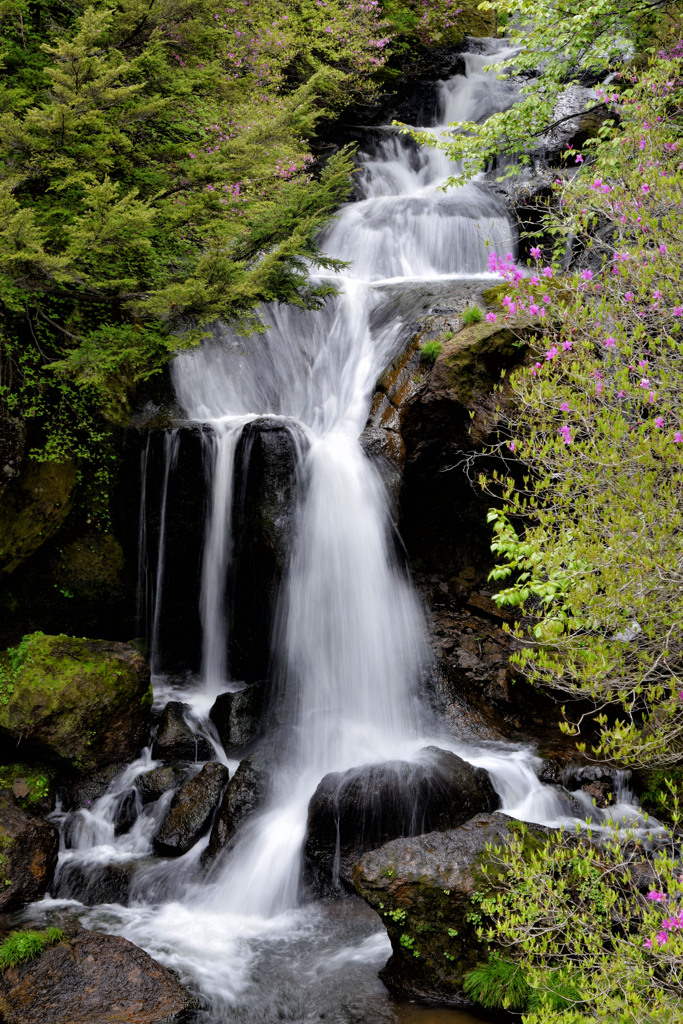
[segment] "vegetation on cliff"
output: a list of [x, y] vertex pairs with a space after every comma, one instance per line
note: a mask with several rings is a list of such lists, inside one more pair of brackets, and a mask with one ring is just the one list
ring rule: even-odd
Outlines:
[[[496, 451], [508, 468], [481, 481], [497, 500], [488, 517], [494, 532], [496, 602], [517, 614], [512, 629], [520, 646], [513, 660], [530, 680], [566, 695], [563, 728], [595, 755], [649, 773], [650, 802], [665, 810], [669, 824], [648, 851], [639, 830], [554, 837], [531, 856], [518, 845], [492, 852], [498, 881], [478, 902], [481, 936], [503, 948], [504, 966], [497, 959], [468, 981], [470, 992], [481, 1000], [522, 1010], [525, 1024], [582, 1024], [587, 1021], [658, 1022], [680, 1020], [683, 1008], [679, 785], [683, 748], [683, 694], [680, 640], [682, 550], [679, 523], [683, 504], [683, 308], [681, 297], [683, 167], [681, 163], [683, 55], [675, 4], [616, 4], [608, 0], [595, 5], [565, 4], [567, 21], [551, 22], [547, 5], [533, 4], [534, 28], [522, 67], [538, 47], [548, 54], [547, 78], [529, 85], [522, 105], [475, 130], [486, 145], [529, 154], [529, 137], [550, 120], [565, 82], [587, 71], [612, 80], [595, 94], [607, 116], [599, 135], [581, 150], [567, 149], [567, 170], [557, 174], [541, 244], [533, 246], [528, 270], [493, 256], [490, 265], [507, 280], [501, 302], [486, 318], [512, 326], [520, 313], [540, 319], [546, 329], [532, 341], [529, 363], [510, 377], [501, 413], [505, 423]], [[495, 7], [530, 17], [532, 4], [503, 2]], [[472, 138], [455, 142], [477, 167]]]

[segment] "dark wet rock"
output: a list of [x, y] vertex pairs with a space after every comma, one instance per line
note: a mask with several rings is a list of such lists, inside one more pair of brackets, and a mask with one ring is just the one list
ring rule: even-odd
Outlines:
[[[138, 557], [139, 528], [138, 515], [131, 515], [131, 509], [138, 510], [143, 499], [141, 466], [145, 464], [144, 501], [146, 511], [147, 597], [151, 595], [157, 577], [160, 533], [164, 523], [164, 566], [161, 597], [164, 613], [157, 625], [155, 640], [155, 661], [158, 672], [198, 670], [201, 662], [201, 626], [199, 600], [208, 489], [205, 470], [212, 432], [207, 424], [186, 423], [169, 429], [128, 429], [120, 458], [120, 482], [114, 497], [116, 527], [129, 565], [136, 566]], [[153, 610], [149, 605], [143, 609], [143, 620], [135, 628], [135, 632], [151, 634]]]
[[68, 788], [69, 799], [72, 807], [77, 808], [87, 808], [105, 793], [113, 779], [126, 767], [126, 763], [118, 761], [91, 772], [71, 782]]
[[5, 971], [0, 977], [0, 1009], [6, 1024], [153, 1024], [188, 1024], [199, 1004], [182, 987], [173, 974], [135, 945], [120, 937], [79, 930], [72, 938], [47, 948], [38, 958]]
[[155, 851], [162, 856], [180, 856], [188, 852], [197, 841], [209, 828], [214, 811], [229, 777], [228, 769], [223, 765], [216, 762], [209, 762], [194, 776], [182, 785], [173, 798], [169, 809], [153, 839]]
[[185, 717], [191, 713], [190, 706], [178, 701], [171, 701], [166, 704], [160, 716], [157, 733], [153, 742], [152, 755], [155, 759], [170, 760], [204, 761], [213, 756], [213, 751], [207, 740], [193, 731]]
[[94, 906], [104, 903], [124, 904], [128, 903], [133, 876], [141, 869], [145, 862], [139, 859], [128, 861], [116, 861], [106, 864], [84, 864], [77, 861], [68, 861], [61, 866], [50, 887], [50, 895], [56, 899], [72, 899], [77, 900], [87, 906]]
[[253, 683], [267, 678], [270, 666], [270, 647], [278, 592], [289, 561], [294, 514], [297, 469], [308, 443], [300, 428], [289, 420], [264, 416], [244, 426], [235, 454], [235, 479], [237, 483], [233, 500], [233, 529], [235, 557], [231, 585], [231, 638], [230, 663], [234, 677]]
[[262, 730], [266, 693], [264, 684], [255, 683], [238, 691], [228, 692], [219, 695], [208, 714], [215, 726], [222, 744], [226, 751], [244, 747], [253, 742]]
[[549, 170], [537, 170], [530, 174], [512, 177], [497, 184], [496, 191], [504, 197], [504, 201], [510, 214], [516, 222], [520, 238], [517, 255], [518, 259], [525, 261], [531, 259], [530, 250], [531, 246], [540, 246], [548, 259], [551, 255], [555, 241], [554, 237], [546, 231], [544, 220], [549, 212], [556, 205], [556, 194], [553, 188], [553, 183], [557, 177], [557, 173]]
[[122, 835], [129, 831], [137, 819], [140, 807], [136, 789], [131, 788], [119, 797], [115, 813], [115, 835]]
[[[471, 898], [475, 891], [484, 891], [489, 883], [480, 870], [488, 858], [486, 844], [504, 845], [510, 836], [511, 819], [501, 814], [480, 814], [456, 829], [394, 840], [364, 855], [354, 868], [353, 879], [356, 890], [381, 916], [392, 944], [392, 956], [380, 974], [390, 990], [401, 997], [458, 1006], [468, 1005], [462, 993], [462, 981], [465, 974], [488, 957], [488, 946], [478, 940], [475, 924], [468, 919], [472, 909]], [[536, 845], [553, 832], [540, 826], [526, 825], [526, 844]]]
[[19, 756], [30, 756], [55, 764], [70, 773], [91, 771], [123, 759], [133, 760], [148, 737], [152, 696], [148, 665], [138, 652], [127, 644], [37, 633], [24, 640], [11, 660], [5, 655], [7, 670], [11, 675], [12, 688], [0, 709], [0, 738], [12, 743]]
[[156, 801], [167, 791], [178, 788], [188, 777], [188, 770], [178, 765], [162, 765], [136, 777], [134, 784], [143, 804], [150, 803]]
[[18, 806], [11, 792], [7, 790], [0, 790], [0, 911], [16, 910], [23, 903], [39, 899], [47, 890], [56, 865], [59, 847], [59, 831], [51, 824], [27, 813]]
[[353, 865], [365, 851], [375, 848], [393, 838], [452, 828], [482, 812], [495, 810], [500, 804], [487, 772], [470, 764], [451, 752], [428, 746], [421, 753], [421, 760], [416, 762], [399, 761], [359, 767], [345, 772], [328, 774], [323, 778], [309, 804], [305, 852], [305, 880], [316, 892], [328, 892], [338, 886], [340, 880], [350, 887]]
[[377, 383], [367, 423], [361, 437], [361, 443], [366, 454], [378, 467], [389, 493], [396, 503], [398, 499], [405, 460], [405, 446], [401, 433], [401, 411], [408, 399], [415, 394], [421, 386], [420, 370], [422, 359], [417, 340], [413, 339], [386, 369]]
[[210, 865], [223, 850], [230, 847], [239, 828], [248, 817], [261, 808], [269, 791], [269, 784], [271, 776], [271, 745], [264, 745], [241, 761], [237, 770], [226, 788], [212, 827], [208, 846], [203, 856], [203, 863]]
[[[496, 607], [489, 594], [470, 589], [477, 574], [473, 566], [470, 573], [466, 570], [457, 575], [415, 574], [415, 580], [428, 614], [429, 634], [434, 655], [433, 697], [438, 710], [449, 718], [458, 729], [468, 725], [472, 734], [483, 738], [518, 737], [522, 735], [543, 735], [556, 729], [561, 716], [560, 703], [527, 682], [524, 677], [510, 666], [510, 656], [516, 648], [515, 640], [501, 628], [508, 617]], [[576, 758], [575, 744], [558, 737], [557, 750], [565, 750], [564, 756]], [[560, 775], [548, 781], [562, 783]]]

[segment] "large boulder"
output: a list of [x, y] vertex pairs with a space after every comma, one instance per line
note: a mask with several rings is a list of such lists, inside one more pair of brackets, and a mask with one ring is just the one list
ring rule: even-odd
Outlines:
[[439, 829], [452, 829], [483, 811], [492, 811], [500, 805], [487, 772], [470, 764], [451, 752], [430, 746], [421, 752], [421, 760], [414, 762], [399, 761], [363, 766], [339, 773], [330, 773], [323, 778], [310, 802], [305, 843], [305, 881], [317, 892], [327, 892], [338, 887], [340, 881], [351, 887], [353, 865], [365, 851], [375, 848], [396, 837], [415, 835]]
[[215, 808], [228, 781], [229, 773], [225, 766], [216, 762], [209, 762], [194, 777], [185, 782], [174, 796], [169, 809], [153, 839], [155, 851], [162, 856], [179, 856], [187, 853], [208, 828]]
[[19, 756], [33, 755], [37, 759], [55, 764], [72, 773], [90, 771], [113, 762], [134, 759], [148, 737], [152, 697], [149, 668], [142, 656], [131, 646], [121, 643], [33, 633], [1, 658], [0, 671], [4, 691], [0, 709], [0, 738], [12, 743]]
[[[486, 844], [503, 846], [511, 837], [514, 820], [500, 814], [480, 814], [456, 829], [394, 840], [364, 855], [354, 868], [353, 879], [356, 890], [381, 916], [391, 940], [392, 956], [379, 975], [392, 992], [402, 997], [457, 1006], [468, 1005], [462, 991], [463, 976], [488, 957], [487, 945], [477, 939], [476, 926], [470, 919], [474, 892], [485, 892], [490, 883], [481, 870], [489, 857]], [[551, 830], [535, 825], [526, 825], [526, 843], [537, 844], [551, 834]]]
[[35, 959], [5, 971], [0, 977], [0, 1017], [7, 1024], [140, 1024], [188, 1024], [199, 1004], [183, 988], [173, 974], [138, 947], [121, 937], [80, 930], [70, 939], [47, 948]]
[[4, 789], [0, 791], [0, 912], [12, 911], [24, 903], [39, 899], [47, 890], [56, 866], [59, 848], [59, 834], [55, 826], [25, 812], [16, 802], [12, 792]]

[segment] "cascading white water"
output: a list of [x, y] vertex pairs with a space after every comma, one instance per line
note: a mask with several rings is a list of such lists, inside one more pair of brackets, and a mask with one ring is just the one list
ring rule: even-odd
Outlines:
[[227, 626], [225, 602], [225, 583], [232, 552], [230, 516], [231, 516], [235, 452], [242, 428], [253, 416], [214, 420], [212, 433], [203, 436], [211, 483], [210, 505], [204, 547], [200, 599], [200, 611], [202, 627], [202, 649], [201, 674], [206, 697], [209, 702], [225, 689], [228, 681], [227, 660]]
[[[392, 355], [400, 334], [400, 319], [373, 331], [373, 313], [383, 297], [373, 285], [379, 281], [485, 273], [488, 246], [501, 254], [510, 250], [512, 232], [508, 219], [489, 193], [475, 184], [448, 196], [436, 189], [451, 168], [439, 150], [414, 151], [389, 131], [375, 158], [364, 163], [361, 187], [365, 197], [343, 208], [322, 239], [326, 252], [354, 262], [336, 281], [343, 293], [321, 314], [271, 308], [265, 312], [269, 335], [243, 340], [222, 329], [220, 337], [199, 352], [180, 356], [172, 368], [177, 394], [190, 415], [206, 420], [261, 413], [292, 416], [311, 432], [311, 444], [302, 473], [305, 483], [288, 582], [282, 594], [281, 684], [293, 713], [293, 741], [285, 752], [270, 809], [246, 831], [216, 883], [223, 904], [241, 913], [275, 914], [296, 903], [299, 850], [303, 840], [308, 800], [324, 774], [356, 765], [410, 755], [422, 726], [416, 692], [423, 661], [423, 624], [409, 583], [394, 564], [389, 540], [387, 498], [381, 481], [359, 445], [375, 380]], [[442, 90], [442, 104], [450, 118], [457, 87]], [[472, 107], [470, 81], [463, 77], [459, 83]], [[214, 572], [217, 562], [212, 547], [206, 563]], [[214, 546], [214, 512], [209, 543]], [[214, 479], [214, 507], [219, 487]]]
[[[321, 238], [325, 251], [352, 264], [333, 279], [341, 294], [316, 313], [277, 305], [262, 310], [267, 333], [243, 337], [220, 325], [202, 349], [177, 357], [172, 369], [177, 395], [189, 418], [208, 425], [204, 436], [211, 481], [205, 538], [200, 603], [203, 634], [201, 706], [230, 685], [226, 653], [225, 579], [232, 555], [231, 522], [234, 454], [243, 425], [261, 415], [287, 417], [300, 424], [310, 443], [299, 469], [299, 505], [289, 571], [281, 593], [275, 645], [286, 726], [277, 748], [272, 793], [263, 812], [246, 823], [236, 845], [205, 881], [196, 879], [204, 839], [177, 861], [152, 861], [137, 874], [127, 905], [93, 909], [84, 917], [87, 924], [118, 931], [144, 947], [209, 997], [212, 1021], [241, 1020], [262, 1024], [270, 1006], [268, 990], [238, 1017], [252, 983], [252, 965], [269, 942], [276, 952], [269, 969], [300, 955], [308, 979], [359, 959], [386, 959], [386, 940], [363, 937], [325, 959], [321, 911], [296, 911], [299, 858], [310, 797], [324, 773], [371, 762], [413, 758], [431, 740], [488, 769], [506, 810], [528, 820], [556, 821], [564, 812], [555, 792], [538, 781], [533, 753], [525, 748], [469, 747], [451, 737], [435, 736], [417, 700], [417, 684], [425, 662], [422, 618], [412, 587], [393, 557], [388, 503], [382, 482], [359, 444], [376, 379], [395, 353], [430, 288], [453, 279], [485, 276], [491, 250], [503, 255], [514, 247], [514, 232], [501, 206], [482, 181], [445, 194], [437, 186], [456, 170], [437, 149], [419, 150], [389, 126], [373, 133], [373, 146], [360, 157], [359, 200], [344, 207]], [[63, 853], [63, 870], [128, 858], [151, 858], [153, 825], [163, 811], [162, 800], [145, 808], [127, 836], [115, 836], [114, 815], [137, 775], [151, 766], [148, 754], [115, 781], [90, 810], [79, 811], [71, 849]], [[455, 120], [478, 120], [514, 101], [514, 87], [482, 70], [499, 44], [481, 41], [478, 52], [465, 55], [467, 74], [439, 85], [440, 123], [429, 129], [439, 135]], [[177, 452], [176, 434], [169, 433], [166, 444], [152, 635], [155, 641], [163, 613], [164, 537], [168, 480]], [[283, 974], [282, 992], [302, 984]], [[308, 1008], [285, 1019], [310, 1020]]]

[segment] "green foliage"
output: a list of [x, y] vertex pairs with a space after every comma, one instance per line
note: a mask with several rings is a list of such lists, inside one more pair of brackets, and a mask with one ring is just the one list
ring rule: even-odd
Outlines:
[[484, 315], [482, 311], [476, 306], [472, 306], [465, 310], [463, 314], [463, 322], [466, 327], [483, 321]]
[[683, 611], [683, 319], [681, 262], [683, 235], [680, 207], [683, 186], [680, 153], [683, 119], [680, 49], [653, 61], [640, 80], [631, 83], [614, 106], [620, 125], [605, 135], [590, 166], [556, 185], [558, 212], [547, 221], [562, 253], [569, 237], [583, 254], [583, 270], [564, 275], [561, 288], [548, 289], [544, 283], [559, 272], [559, 259], [538, 253], [536, 273], [529, 277], [507, 268], [509, 300], [531, 311], [544, 309], [549, 334], [536, 339], [534, 364], [512, 375], [508, 386], [514, 400], [502, 413], [507, 428], [495, 450], [518, 460], [515, 475], [498, 474], [486, 483], [502, 502], [490, 513], [497, 564], [491, 575], [502, 586], [494, 600], [518, 611], [514, 632], [522, 646], [513, 659], [531, 680], [584, 702], [579, 712], [567, 705], [565, 730], [579, 736], [584, 723], [601, 732], [593, 752], [634, 766], [671, 767], [683, 759], [683, 683], [679, 627]]
[[[461, 184], [504, 155], [512, 157], [508, 173], [515, 174], [520, 163], [528, 166], [530, 149], [560, 114], [556, 112], [557, 101], [568, 85], [588, 75], [604, 81], [633, 61], [634, 52], [657, 46], [658, 39], [680, 18], [683, 8], [679, 0], [659, 0], [655, 4], [642, 0], [566, 0], [560, 6], [553, 0], [483, 0], [479, 10], [497, 15], [499, 29], [504, 31], [511, 45], [521, 47], [520, 52], [509, 59], [494, 64], [502, 79], [517, 75], [520, 83], [520, 101], [505, 111], [492, 115], [484, 123], [462, 122], [455, 125], [458, 131], [439, 140], [431, 133], [416, 133], [421, 143], [444, 148], [451, 159], [462, 162], [462, 173], [448, 180], [450, 185]], [[591, 106], [603, 107], [602, 101], [591, 102]]]
[[516, 995], [524, 1024], [546, 1024], [549, 1019], [565, 1024], [611, 1024], [616, 1021], [632, 1024], [669, 1024], [683, 1013], [683, 979], [681, 965], [683, 914], [681, 910], [677, 843], [673, 831], [667, 836], [659, 834], [656, 854], [651, 853], [644, 835], [616, 828], [607, 836], [594, 837], [589, 833], [555, 833], [535, 851], [525, 846], [523, 835], [517, 835], [507, 847], [489, 851], [495, 871], [485, 894], [478, 901], [484, 919], [478, 934], [503, 948], [508, 966], [502, 970], [494, 960], [468, 982], [476, 999], [480, 993], [491, 1007], [504, 1004], [506, 971], [514, 978], [511, 967], [515, 965], [528, 988], [525, 1005], [521, 1004], [523, 985], [519, 979]]
[[421, 359], [430, 365], [435, 363], [443, 347], [443, 343], [439, 340], [433, 340], [423, 343], [420, 347]]
[[521, 968], [516, 964], [494, 956], [486, 963], [469, 972], [464, 979], [463, 988], [466, 996], [487, 1009], [505, 1009], [520, 1011], [527, 1009], [532, 991], [525, 979]]
[[37, 957], [50, 945], [63, 941], [65, 937], [63, 932], [59, 928], [51, 927], [43, 931], [29, 930], [12, 932], [0, 945], [0, 970], [4, 971]]
[[307, 142], [320, 119], [357, 96], [383, 61], [382, 23], [372, 5], [303, 2], [293, 15], [285, 14], [270, 0], [255, 0], [247, 12], [197, 0], [125, 0], [116, 6], [76, 4], [4, 3], [0, 8], [0, 56], [6, 68], [0, 84], [0, 413], [18, 414], [35, 422], [35, 457], [60, 460], [71, 455], [87, 460], [102, 448], [106, 419], [125, 421], [131, 389], [157, 372], [175, 351], [202, 339], [201, 325], [219, 317], [253, 326], [255, 308], [264, 301], [285, 301], [315, 308], [331, 289], [309, 283], [309, 266], [337, 266], [319, 252], [315, 236], [350, 190], [351, 155], [343, 151], [316, 168]]
[[30, 808], [40, 803], [49, 796], [51, 776], [48, 770], [25, 764], [13, 764], [0, 767], [0, 789], [12, 789], [18, 782], [20, 789], [15, 795], [23, 807]]

